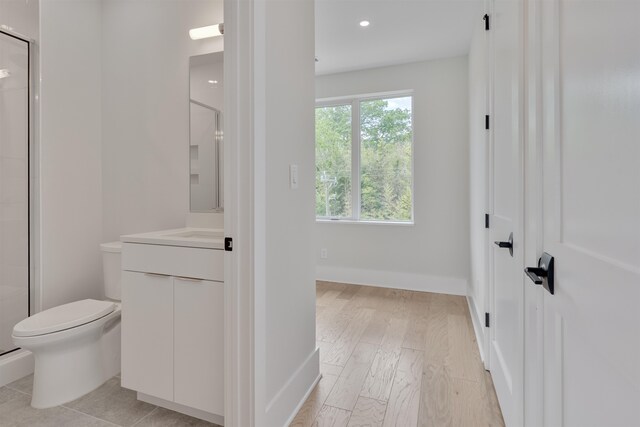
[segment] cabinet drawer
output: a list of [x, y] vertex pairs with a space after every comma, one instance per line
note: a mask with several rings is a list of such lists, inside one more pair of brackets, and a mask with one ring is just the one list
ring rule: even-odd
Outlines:
[[224, 250], [168, 246], [131, 243], [124, 243], [122, 253], [122, 269], [128, 271], [145, 272], [176, 276], [202, 279], [220, 282], [224, 281]]

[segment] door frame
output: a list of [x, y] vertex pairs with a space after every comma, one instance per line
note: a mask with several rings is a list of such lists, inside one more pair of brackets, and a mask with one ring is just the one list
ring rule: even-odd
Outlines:
[[224, 277], [225, 285], [225, 427], [255, 426], [256, 422], [255, 382], [256, 374], [255, 364], [254, 291], [254, 211], [255, 207], [254, 188], [254, 75], [253, 71], [255, 34], [254, 18], [255, 0], [224, 0], [225, 45], [224, 66], [225, 83], [224, 90], [225, 104], [224, 125], [226, 142], [224, 153], [225, 164], [230, 166], [224, 168], [224, 220], [225, 236], [233, 238], [233, 250], [225, 253]]

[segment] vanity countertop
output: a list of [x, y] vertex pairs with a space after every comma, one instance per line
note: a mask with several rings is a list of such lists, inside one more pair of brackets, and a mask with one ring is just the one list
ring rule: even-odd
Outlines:
[[224, 230], [220, 229], [200, 228], [186, 227], [177, 229], [163, 230], [144, 233], [125, 235], [121, 236], [120, 241], [127, 243], [134, 243], [173, 246], [215, 249], [224, 249]]

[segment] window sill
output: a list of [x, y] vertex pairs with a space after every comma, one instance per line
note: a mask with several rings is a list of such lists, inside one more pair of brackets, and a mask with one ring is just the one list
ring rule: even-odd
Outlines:
[[341, 219], [335, 219], [337, 220], [329, 219], [316, 219], [316, 223], [321, 224], [350, 224], [383, 226], [387, 225], [392, 226], [413, 226], [416, 224], [412, 221], [371, 221], [363, 220]]

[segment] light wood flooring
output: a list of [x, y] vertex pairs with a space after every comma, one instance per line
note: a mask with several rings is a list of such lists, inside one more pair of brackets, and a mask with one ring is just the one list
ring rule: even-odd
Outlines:
[[294, 419], [291, 426], [385, 426], [405, 427], [448, 426], [504, 426], [490, 374], [483, 369], [465, 297], [325, 282], [317, 282], [317, 343], [320, 353], [322, 378]]

